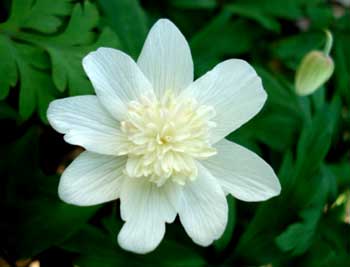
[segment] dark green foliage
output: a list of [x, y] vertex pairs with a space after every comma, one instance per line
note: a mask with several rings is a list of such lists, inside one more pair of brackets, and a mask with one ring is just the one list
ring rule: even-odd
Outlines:
[[[348, 266], [350, 259], [350, 11], [334, 1], [316, 0], [168, 0], [164, 1], [142, 0], [99, 0], [95, 1], [59, 0], [15, 0], [0, 2], [0, 114], [2, 138], [0, 142], [0, 257], [11, 264], [22, 258], [40, 259], [42, 266], [55, 266], [59, 263], [65, 267], [168, 266], [269, 266], [327, 267]], [[229, 196], [229, 223], [223, 236], [208, 248], [197, 247], [187, 236], [178, 221], [168, 226], [165, 238], [157, 250], [145, 256], [136, 255], [122, 250], [117, 243], [117, 234], [122, 225], [117, 202], [86, 208], [64, 204], [57, 196], [58, 172], [73, 159], [77, 148], [64, 143], [62, 137], [45, 124], [47, 105], [54, 99], [72, 95], [93, 94], [92, 86], [83, 71], [81, 60], [88, 52], [100, 47], [112, 47], [120, 49], [137, 59], [148, 31], [155, 20], [167, 16], [183, 31], [191, 46], [197, 77], [205, 73], [222, 60], [235, 57], [250, 61], [261, 77], [269, 97], [262, 111], [251, 121], [227, 137], [253, 150], [264, 158], [277, 173], [282, 185], [282, 195], [263, 203], [244, 203]], [[325, 40], [323, 28], [329, 28], [334, 33], [334, 45], [331, 55], [335, 63], [335, 72], [330, 81], [309, 97], [297, 97], [293, 84], [295, 71], [302, 57], [311, 50], [323, 48]]]
[[74, 4], [72, 0], [63, 0], [51, 2], [44, 0], [13, 0], [10, 11], [10, 15], [6, 22], [0, 24], [0, 58], [1, 85], [0, 96], [2, 100], [8, 96], [10, 88], [18, 84], [19, 89], [18, 96], [19, 113], [23, 119], [28, 119], [36, 109], [42, 120], [46, 122], [46, 112], [49, 102], [58, 97], [58, 92], [69, 88], [69, 95], [85, 94], [92, 93], [92, 88], [85, 76], [81, 65], [81, 59], [88, 52], [103, 45], [118, 47], [119, 43], [116, 37], [111, 31], [105, 30], [98, 36], [93, 30], [97, 27], [99, 16], [95, 5], [88, 2]]

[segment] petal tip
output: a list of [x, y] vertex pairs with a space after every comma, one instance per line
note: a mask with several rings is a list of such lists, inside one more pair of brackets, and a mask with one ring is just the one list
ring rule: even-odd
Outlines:
[[147, 240], [143, 238], [139, 239], [137, 235], [133, 236], [134, 235], [130, 235], [130, 230], [128, 226], [128, 222], [125, 222], [123, 226], [118, 235], [117, 240], [118, 243], [121, 248], [127, 251], [138, 254], [146, 254], [151, 252], [155, 250], [159, 244], [162, 239], [162, 238], [157, 242], [147, 241]]
[[158, 19], [155, 23], [153, 27], [163, 25], [171, 26], [177, 28], [175, 24], [170, 20], [167, 18], [162, 18]]

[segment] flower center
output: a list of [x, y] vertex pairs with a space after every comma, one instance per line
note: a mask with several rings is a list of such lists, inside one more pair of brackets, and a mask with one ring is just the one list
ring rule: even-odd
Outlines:
[[205, 159], [217, 153], [211, 145], [209, 141], [209, 133], [211, 128], [216, 126], [211, 120], [215, 115], [214, 109], [210, 106], [198, 105], [194, 99], [175, 97], [172, 93], [168, 92], [159, 100], [152, 94], [144, 95], [137, 101], [131, 101], [128, 106], [127, 119], [121, 122], [121, 129], [125, 136], [125, 146], [119, 155], [127, 155], [128, 158], [125, 169], [125, 173], [130, 177], [138, 178], [145, 177], [159, 186], [163, 184], [169, 179], [182, 185], [184, 185], [188, 179], [193, 181], [197, 176], [197, 168], [195, 159]]

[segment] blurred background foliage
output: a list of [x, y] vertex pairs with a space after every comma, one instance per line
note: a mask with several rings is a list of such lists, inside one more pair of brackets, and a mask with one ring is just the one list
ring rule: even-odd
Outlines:
[[[349, 1], [301, 0], [141, 0], [109, 0], [87, 1], [65, 0], [1, 0], [0, 5], [0, 116], [1, 123], [0, 156], [0, 266], [39, 266], [29, 262], [40, 260], [40, 266], [81, 267], [150, 266], [271, 266], [326, 267], [349, 266], [350, 258], [350, 18]], [[76, 207], [61, 202], [57, 196], [57, 186], [60, 174], [81, 149], [67, 144], [47, 125], [46, 110], [50, 100], [67, 96], [93, 93], [92, 87], [82, 69], [81, 60], [84, 55], [100, 46], [113, 47], [127, 52], [136, 59], [150, 26], [160, 17], [168, 17], [181, 29], [191, 45], [197, 78], [223, 59], [234, 57], [242, 58], [254, 65], [261, 77], [269, 98], [262, 112], [245, 126], [227, 137], [231, 140], [237, 142], [255, 151], [273, 166], [282, 183], [282, 195], [263, 203], [244, 203], [228, 197], [230, 209], [229, 223], [223, 237], [208, 248], [198, 247], [187, 237], [179, 223], [168, 225], [165, 239], [157, 250], [143, 257], [123, 251], [117, 245], [116, 238], [122, 222], [119, 216], [119, 202], [91, 207]], [[296, 97], [293, 83], [295, 71], [302, 57], [310, 50], [323, 48], [325, 27], [333, 32], [335, 42], [331, 55], [335, 62], [336, 69], [331, 81], [308, 97]]]

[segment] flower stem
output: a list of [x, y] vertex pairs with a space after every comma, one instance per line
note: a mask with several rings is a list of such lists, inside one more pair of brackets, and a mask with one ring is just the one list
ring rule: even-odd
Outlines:
[[333, 44], [333, 37], [331, 32], [327, 29], [325, 30], [324, 31], [326, 35], [326, 43], [324, 49], [324, 53], [328, 56], [332, 48]]

